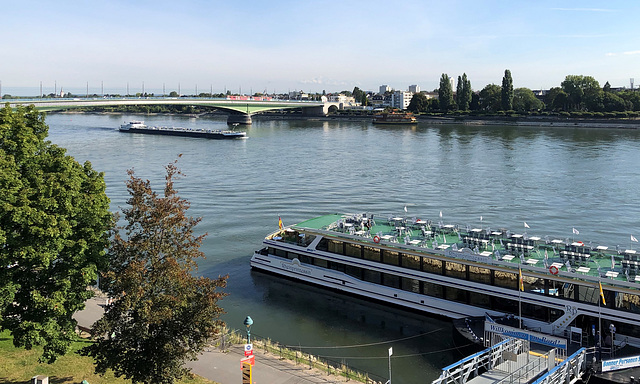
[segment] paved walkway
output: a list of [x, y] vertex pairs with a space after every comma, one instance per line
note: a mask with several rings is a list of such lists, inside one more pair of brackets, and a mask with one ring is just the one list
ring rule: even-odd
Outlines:
[[[255, 358], [256, 362], [252, 374], [253, 382], [259, 384], [299, 384], [340, 383], [347, 381], [344, 378], [332, 375], [330, 376], [318, 370], [310, 370], [309, 367], [301, 364], [297, 365], [287, 360], [281, 360], [277, 356], [256, 350]], [[190, 362], [186, 365], [191, 368], [193, 373], [222, 384], [242, 384], [240, 359], [244, 357], [242, 344], [230, 348], [229, 352], [224, 353], [213, 349], [203, 352], [197, 361]], [[105, 297], [94, 297], [86, 302], [86, 308], [74, 315], [81, 329], [90, 328], [92, 324], [102, 316], [105, 302]]]

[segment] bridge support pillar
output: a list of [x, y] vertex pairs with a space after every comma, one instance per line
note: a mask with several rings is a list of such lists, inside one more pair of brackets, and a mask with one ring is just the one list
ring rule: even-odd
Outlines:
[[316, 107], [306, 107], [302, 108], [302, 115], [305, 116], [314, 116], [318, 117], [327, 115], [327, 110], [326, 112], [324, 106], [318, 106]]
[[232, 114], [228, 115], [227, 122], [228, 125], [238, 124], [243, 125], [251, 125], [252, 123], [251, 115], [249, 114], [242, 113], [240, 114]]

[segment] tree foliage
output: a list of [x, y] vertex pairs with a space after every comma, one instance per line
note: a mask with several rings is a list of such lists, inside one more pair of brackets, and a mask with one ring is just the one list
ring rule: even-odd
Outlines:
[[493, 84], [489, 84], [482, 89], [479, 94], [479, 98], [478, 103], [481, 110], [489, 112], [495, 112], [501, 109], [501, 90], [500, 86]]
[[510, 70], [506, 69], [504, 75], [502, 82], [501, 93], [501, 104], [502, 110], [507, 111], [513, 109], [513, 99], [514, 95], [513, 82]]
[[421, 112], [427, 112], [429, 105], [429, 100], [424, 93], [419, 92], [419, 93], [414, 94], [406, 110], [416, 113]]
[[199, 248], [205, 235], [194, 236], [194, 227], [200, 222], [200, 218], [192, 218], [185, 215], [190, 203], [178, 196], [173, 181], [180, 173], [174, 162], [168, 165], [164, 193], [160, 196], [152, 190], [150, 182], [135, 177], [131, 169], [127, 186], [130, 196], [123, 214], [127, 225], [114, 229], [109, 250], [110, 263], [103, 279], [103, 289], [116, 300], [107, 307], [104, 316], [93, 325], [91, 333], [98, 341], [82, 350], [83, 354], [93, 356], [96, 361], [96, 372], [103, 373], [110, 368], [117, 377], [123, 376], [135, 382], [150, 383], [172, 383], [188, 371], [183, 367], [185, 360], [194, 360], [223, 324], [219, 317], [223, 312], [217, 303], [225, 294], [218, 289], [226, 286], [226, 276], [214, 279], [193, 276], [197, 258], [204, 257]]
[[537, 98], [533, 92], [533, 91], [527, 88], [517, 88], [514, 90], [513, 105], [513, 110], [520, 112], [524, 112], [540, 110], [544, 107], [544, 103]]
[[89, 162], [80, 165], [61, 148], [46, 141], [48, 130], [43, 114], [37, 112], [33, 106], [19, 107], [14, 111], [7, 105], [0, 113], [0, 245], [0, 327], [11, 331], [15, 345], [29, 349], [38, 345], [44, 346], [42, 361], [52, 362], [67, 351], [75, 334], [76, 321], [72, 317], [73, 313], [84, 308], [84, 302], [93, 295], [86, 287], [96, 282], [97, 269], [106, 267], [105, 247], [108, 243], [108, 232], [113, 222], [102, 173], [94, 171]]
[[568, 106], [570, 110], [583, 110], [589, 106], [593, 109], [597, 107], [599, 94], [602, 93], [599, 84], [592, 76], [572, 75], [567, 75], [561, 85], [563, 91], [567, 94], [569, 104]]
[[444, 111], [454, 110], [456, 107], [453, 96], [453, 92], [449, 75], [443, 73], [440, 80], [439, 88], [438, 92], [439, 98], [439, 105], [441, 110]]

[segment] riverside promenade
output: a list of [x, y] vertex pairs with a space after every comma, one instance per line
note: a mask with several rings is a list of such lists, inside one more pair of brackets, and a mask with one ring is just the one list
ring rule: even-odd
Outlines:
[[[316, 369], [311, 370], [308, 366], [281, 359], [277, 356], [256, 350], [255, 358], [256, 364], [253, 368], [252, 376], [254, 384], [306, 384], [339, 383], [347, 382], [345, 377], [329, 375]], [[195, 374], [221, 384], [242, 384], [240, 359], [244, 357], [243, 350], [243, 345], [236, 345], [229, 348], [229, 352], [223, 352], [212, 348], [203, 352], [197, 361], [189, 362], [187, 364]], [[105, 301], [104, 297], [97, 296], [87, 301], [85, 309], [76, 313], [74, 317], [81, 329], [87, 329], [103, 315]]]

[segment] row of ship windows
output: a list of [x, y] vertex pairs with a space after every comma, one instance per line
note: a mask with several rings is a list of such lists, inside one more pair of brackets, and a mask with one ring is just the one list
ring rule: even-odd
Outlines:
[[[518, 272], [508, 272], [450, 261], [446, 261], [389, 250], [323, 239], [317, 249], [352, 257], [410, 269], [514, 290], [518, 290]], [[412, 280], [393, 275], [347, 265], [273, 248], [269, 248], [269, 252], [278, 256], [290, 259], [298, 258], [299, 262], [341, 271], [359, 279], [428, 295], [442, 297], [456, 301], [466, 301], [461, 294], [449, 294], [453, 297], [461, 297], [460, 300], [451, 299], [438, 291], [442, 288], [417, 288], [415, 283], [402, 280]], [[523, 275], [523, 291], [597, 305], [601, 304], [599, 290], [597, 286], [568, 283], [531, 276]], [[604, 290], [606, 306], [630, 312], [640, 313], [640, 295]], [[470, 299], [470, 304], [499, 310], [490, 305], [487, 298], [484, 304], [481, 299]], [[469, 292], [470, 296], [475, 296], [474, 292]]]

